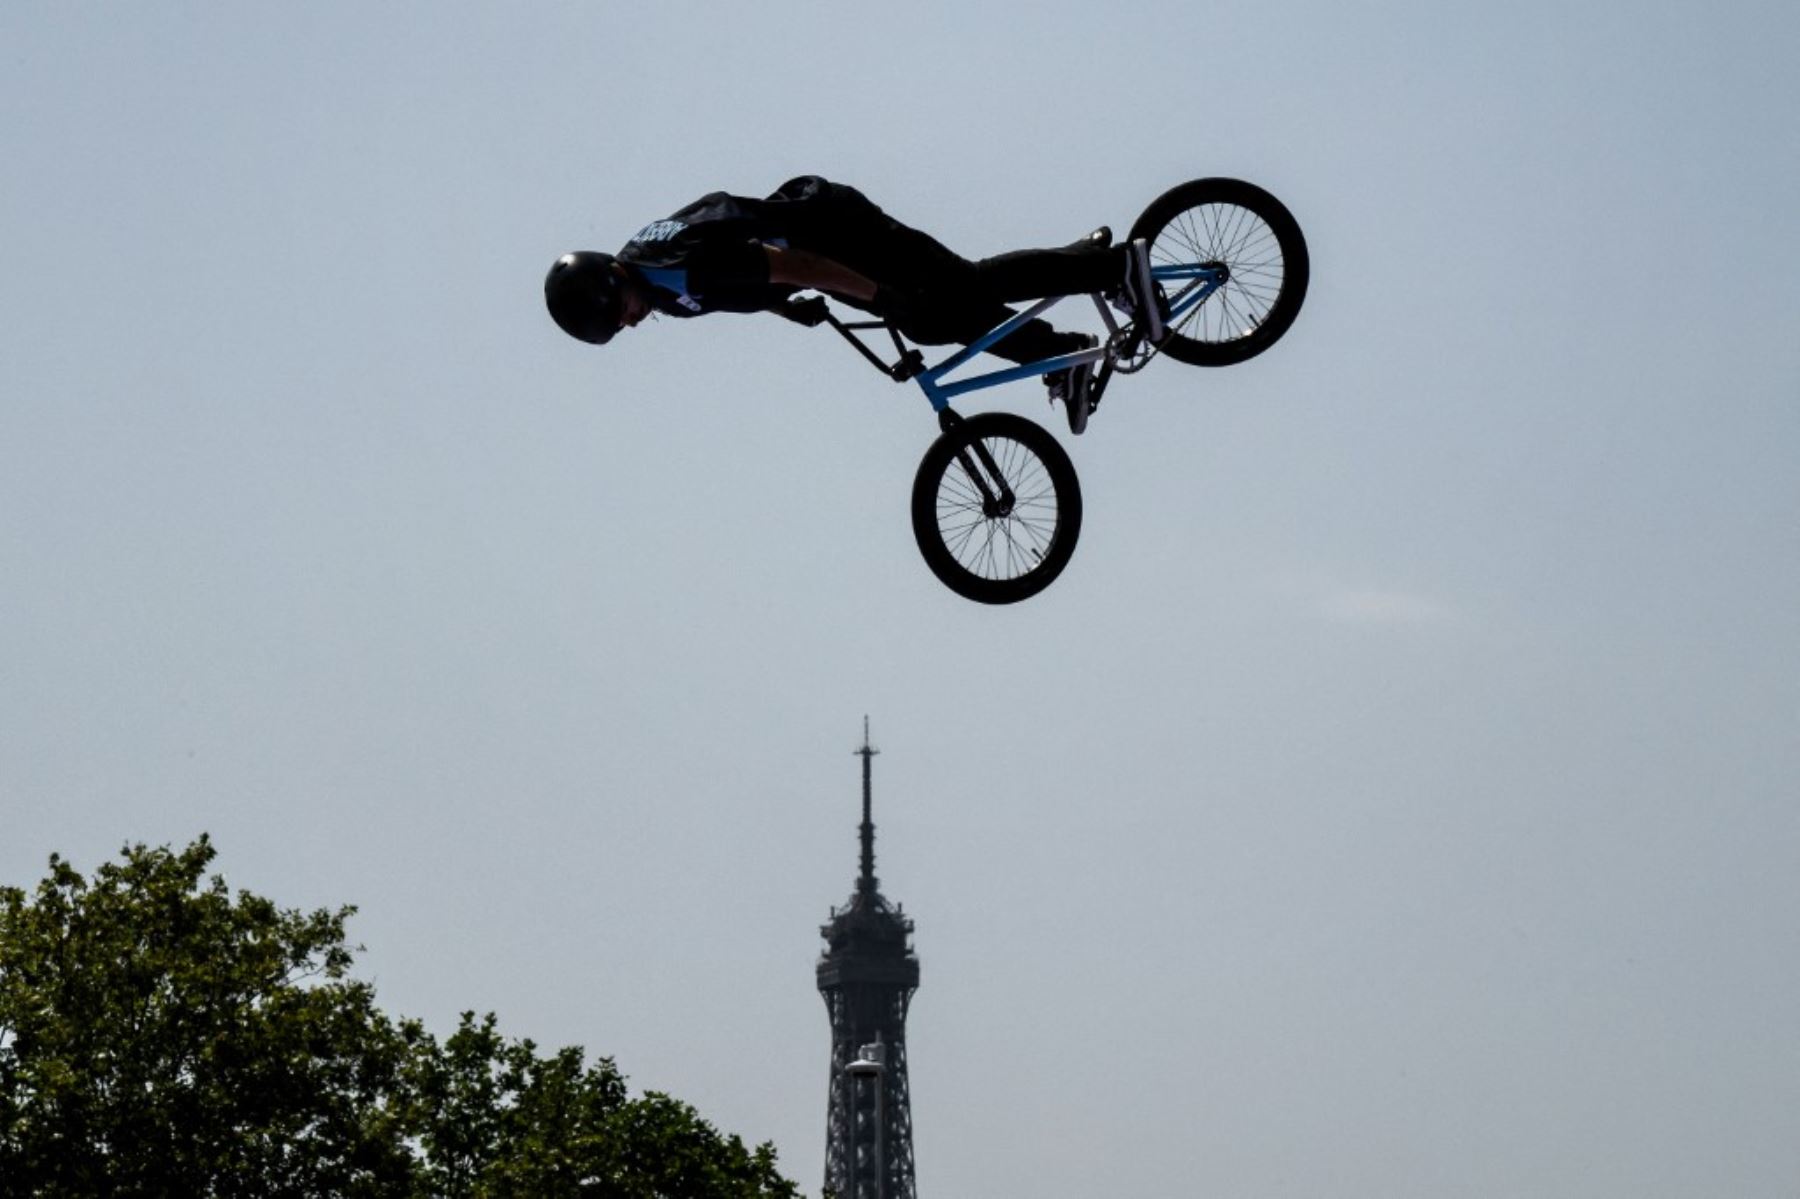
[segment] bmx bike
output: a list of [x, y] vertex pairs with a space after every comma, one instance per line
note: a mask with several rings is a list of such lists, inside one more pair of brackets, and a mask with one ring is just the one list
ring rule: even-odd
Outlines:
[[[1274, 196], [1253, 184], [1229, 178], [1204, 178], [1177, 185], [1156, 199], [1132, 225], [1128, 239], [1147, 243], [1150, 278], [1163, 311], [1142, 313], [1121, 324], [1102, 294], [1090, 295], [1108, 332], [1094, 348], [953, 380], [949, 377], [982, 352], [1069, 296], [1044, 299], [932, 366], [885, 320], [843, 321], [829, 311], [825, 319], [873, 365], [897, 382], [917, 382], [939, 418], [941, 433], [922, 456], [911, 493], [911, 519], [918, 548], [934, 575], [954, 592], [977, 603], [1008, 604], [1036, 595], [1056, 579], [1071, 560], [1082, 524], [1082, 497], [1073, 462], [1045, 428], [1022, 416], [996, 411], [961, 417], [949, 405], [956, 396], [1094, 363], [1088, 404], [1096, 406], [1113, 376], [1138, 372], [1160, 355], [1194, 366], [1228, 366], [1262, 353], [1288, 330], [1302, 305], [1309, 279], [1308, 249], [1296, 220]], [[889, 333], [897, 356], [891, 363], [874, 352], [860, 335], [876, 329]]]

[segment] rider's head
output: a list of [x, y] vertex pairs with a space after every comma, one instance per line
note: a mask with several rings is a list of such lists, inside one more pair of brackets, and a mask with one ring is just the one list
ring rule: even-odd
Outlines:
[[624, 268], [609, 254], [598, 252], [574, 252], [563, 255], [551, 267], [545, 279], [545, 301], [555, 323], [572, 337], [595, 345], [607, 344], [622, 326], [635, 325], [644, 313], [645, 304]]

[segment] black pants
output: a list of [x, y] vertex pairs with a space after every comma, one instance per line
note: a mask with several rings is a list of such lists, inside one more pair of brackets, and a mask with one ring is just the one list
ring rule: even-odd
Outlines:
[[[1079, 243], [1065, 248], [1016, 251], [977, 261], [966, 260], [926, 234], [894, 220], [856, 189], [812, 175], [790, 180], [768, 198], [780, 206], [780, 219], [791, 245], [840, 263], [880, 285], [920, 297], [922, 312], [907, 315], [899, 330], [912, 340], [926, 344], [971, 343], [1014, 314], [1007, 303], [1104, 291], [1116, 287], [1123, 275], [1122, 251]], [[1020, 364], [1081, 349], [1085, 342], [1081, 334], [1059, 333], [1046, 321], [1033, 319], [989, 350]]]

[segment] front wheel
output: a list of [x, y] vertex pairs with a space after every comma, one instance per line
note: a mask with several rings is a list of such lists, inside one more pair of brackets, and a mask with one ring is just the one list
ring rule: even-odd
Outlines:
[[1012, 413], [982, 413], [958, 421], [929, 446], [915, 476], [911, 505], [913, 529], [924, 560], [939, 580], [959, 595], [981, 603], [1006, 604], [1026, 599], [1047, 587], [1069, 563], [1081, 528], [1082, 504], [1077, 475], [1065, 451], [1042, 426]]
[[1289, 329], [1300, 309], [1309, 282], [1309, 255], [1298, 222], [1272, 194], [1250, 183], [1229, 178], [1208, 178], [1177, 185], [1154, 201], [1131, 228], [1130, 238], [1148, 241], [1153, 275], [1165, 289], [1172, 312], [1168, 335], [1159, 350], [1179, 361], [1198, 366], [1224, 366], [1244, 361], [1268, 348]]

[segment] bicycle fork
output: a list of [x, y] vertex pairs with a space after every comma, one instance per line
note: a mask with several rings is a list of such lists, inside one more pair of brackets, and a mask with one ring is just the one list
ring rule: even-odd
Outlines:
[[[1016, 496], [999, 466], [992, 456], [983, 440], [976, 438], [956, 452], [956, 460], [973, 488], [981, 496], [983, 516], [989, 520], [1004, 519], [1010, 516], [1016, 504]], [[961, 418], [947, 407], [939, 412], [940, 427], [946, 434], [961, 423]]]

